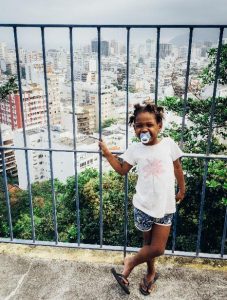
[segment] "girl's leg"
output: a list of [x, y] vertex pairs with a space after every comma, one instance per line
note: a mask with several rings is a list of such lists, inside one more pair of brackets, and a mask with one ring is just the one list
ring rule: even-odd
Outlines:
[[165, 250], [166, 245], [169, 235], [171, 226], [166, 226], [155, 224], [154, 224], [152, 228], [152, 237], [151, 244], [149, 245], [144, 245], [140, 250], [135, 256], [126, 258], [124, 264], [124, 269], [122, 273], [122, 274], [127, 278], [135, 266], [148, 261], [163, 254]]
[[[155, 276], [155, 265], [154, 267], [155, 262], [155, 258], [152, 258], [147, 260], [147, 275], [146, 273], [147, 281], [149, 282], [153, 280]], [[143, 233], [143, 245], [150, 245], [152, 240], [152, 228], [150, 231], [144, 232]]]

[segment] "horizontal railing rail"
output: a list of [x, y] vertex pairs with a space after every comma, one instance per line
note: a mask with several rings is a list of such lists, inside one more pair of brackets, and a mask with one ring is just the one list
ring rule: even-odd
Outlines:
[[[101, 89], [102, 74], [101, 73], [101, 30], [107, 28], [121, 28], [125, 29], [127, 34], [126, 45], [126, 112], [125, 116], [126, 122], [126, 149], [128, 145], [129, 84], [130, 50], [130, 29], [139, 29], [152, 28], [157, 30], [156, 57], [155, 102], [157, 105], [158, 97], [159, 69], [160, 51], [160, 35], [162, 29], [188, 29], [189, 33], [188, 38], [188, 50], [183, 103], [183, 111], [181, 133], [181, 146], [183, 145], [184, 139], [185, 122], [187, 106], [187, 99], [191, 58], [191, 54], [194, 29], [210, 29], [214, 28], [219, 29], [219, 35], [214, 84], [209, 125], [209, 130], [206, 153], [184, 153], [184, 157], [204, 159], [204, 167], [200, 205], [199, 219], [197, 241], [195, 252], [184, 252], [175, 250], [176, 246], [177, 219], [178, 211], [175, 213], [173, 230], [172, 251], [166, 251], [167, 254], [215, 258], [227, 258], [224, 254], [224, 247], [226, 238], [227, 218], [227, 211], [226, 209], [220, 250], [220, 254], [201, 253], [200, 249], [203, 221], [206, 187], [206, 183], [208, 175], [208, 162], [211, 160], [226, 160], [227, 156], [210, 154], [214, 117], [216, 102], [217, 85], [218, 83], [221, 48], [223, 39], [223, 32], [227, 25], [125, 25], [93, 25], [71, 24], [0, 24], [0, 28], [8, 27], [13, 29], [16, 58], [17, 73], [22, 120], [24, 147], [17, 147], [13, 146], [9, 147], [3, 145], [2, 133], [0, 130], [0, 149], [2, 160], [2, 171], [8, 217], [9, 234], [9, 238], [0, 237], [0, 242], [19, 243], [42, 245], [47, 245], [101, 249], [118, 250], [123, 251], [125, 256], [126, 251], [136, 251], [138, 248], [127, 247], [128, 237], [128, 178], [126, 174], [125, 178], [124, 189], [125, 190], [124, 205], [124, 245], [121, 247], [103, 245], [103, 203], [102, 176], [103, 172], [102, 167], [102, 155], [101, 151], [77, 150], [75, 120], [75, 97], [74, 82], [73, 35], [72, 30], [78, 28], [97, 28], [97, 33], [98, 49], [97, 53], [98, 69], [98, 97], [99, 119], [99, 139], [102, 139], [102, 120]], [[73, 150], [57, 149], [52, 148], [50, 125], [47, 73], [45, 31], [46, 28], [68, 28], [69, 32], [70, 51], [71, 87], [73, 134]], [[44, 77], [45, 95], [47, 115], [48, 148], [31, 148], [27, 146], [24, 112], [24, 106], [22, 92], [21, 74], [17, 28], [39, 28], [41, 36]], [[90, 245], [82, 244], [80, 240], [81, 233], [80, 214], [80, 203], [78, 187], [77, 153], [95, 153], [99, 155], [99, 193], [100, 207], [99, 234], [100, 236], [99, 245]], [[75, 189], [76, 201], [76, 210], [75, 214], [77, 233], [77, 243], [65, 243], [59, 242], [56, 198], [54, 187], [53, 162], [53, 152], [72, 152], [74, 156]], [[52, 195], [52, 204], [54, 228], [55, 237], [53, 242], [38, 241], [36, 238], [30, 172], [28, 155], [29, 151], [45, 151], [49, 152], [50, 175]], [[4, 152], [9, 149], [16, 150], [22, 150], [25, 154], [26, 169], [28, 188], [29, 202], [32, 232], [31, 233], [31, 240], [20, 240], [14, 238], [11, 211]], [[114, 150], [113, 154], [121, 154], [122, 152]]]

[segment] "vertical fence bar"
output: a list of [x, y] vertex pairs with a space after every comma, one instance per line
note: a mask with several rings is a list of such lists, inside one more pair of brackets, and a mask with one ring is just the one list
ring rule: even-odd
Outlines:
[[227, 226], [227, 208], [226, 206], [225, 219], [224, 223], [223, 232], [221, 246], [221, 256], [223, 259], [224, 254], [224, 250], [226, 238]]
[[213, 124], [214, 114], [216, 106], [216, 95], [218, 80], [220, 68], [220, 60], [222, 44], [223, 34], [224, 28], [222, 27], [221, 26], [220, 30], [218, 48], [217, 53], [217, 57], [215, 73], [215, 77], [213, 93], [212, 99], [211, 112], [211, 116], [209, 124], [209, 128], [208, 141], [206, 152], [207, 156], [210, 152], [212, 138]]
[[174, 215], [173, 225], [173, 229], [172, 244], [172, 253], [174, 253], [176, 245], [176, 233], [177, 223], [178, 213], [179, 207], [177, 204], [176, 209], [176, 211]]
[[[7, 176], [5, 162], [5, 158], [4, 151], [5, 150], [1, 149], [2, 167], [3, 176], [3, 180], [5, 195], [7, 211], [8, 219], [9, 232], [11, 241], [13, 240], [13, 228], [12, 223], [11, 208], [9, 194], [8, 189]], [[3, 140], [1, 128], [1, 123], [0, 125], [0, 146], [3, 146]]]
[[77, 221], [77, 239], [78, 247], [80, 244], [80, 210], [79, 201], [78, 182], [77, 162], [76, 142], [76, 137], [75, 118], [75, 100], [74, 81], [74, 65], [73, 52], [73, 48], [72, 27], [69, 28], [70, 44], [70, 54], [71, 74], [71, 85], [72, 105], [72, 109], [73, 115], [72, 119], [73, 123], [73, 136], [74, 156], [74, 165], [75, 177], [75, 181], [76, 207], [77, 215], [76, 213]]
[[[27, 147], [27, 142], [25, 129], [24, 110], [23, 96], [22, 92], [21, 79], [20, 71], [19, 54], [18, 45], [17, 32], [17, 28], [13, 26], [14, 32], [14, 40], [15, 44], [16, 60], [17, 68], [18, 84], [19, 88], [20, 102], [22, 117], [23, 135], [24, 143], [24, 147]], [[30, 218], [31, 217], [32, 237], [33, 243], [35, 243], [35, 232], [34, 219], [33, 208], [32, 195], [30, 177], [29, 165], [28, 156], [28, 150], [25, 150], [26, 171], [27, 177], [27, 184], [29, 196]]]
[[[127, 53], [126, 72], [126, 150], [128, 147], [128, 116], [129, 98], [129, 92], [128, 94], [129, 86], [129, 56], [130, 36], [130, 27], [127, 27]], [[124, 189], [125, 193], [124, 200], [124, 258], [126, 255], [128, 238], [127, 231], [128, 233], [128, 174], [126, 174], [124, 184]]]
[[[45, 43], [44, 26], [41, 27], [42, 48], [43, 59], [44, 75], [45, 92], [46, 98], [45, 96], [46, 101], [47, 117], [48, 137], [48, 141], [49, 149], [51, 149], [51, 135], [50, 126], [49, 107], [48, 87], [47, 80], [46, 60]], [[49, 150], [50, 171], [51, 177], [51, 182], [52, 198], [53, 218], [54, 223], [55, 243], [58, 244], [58, 230], [57, 219], [56, 204], [56, 200], [54, 186], [53, 166], [52, 150]]]
[[159, 71], [159, 60], [160, 44], [160, 27], [157, 27], [157, 37], [156, 54], [156, 71], [155, 88], [155, 103], [157, 106], [158, 92], [158, 87]]
[[[98, 39], [98, 97], [99, 117], [99, 138], [101, 141], [102, 135], [102, 128], [101, 101], [101, 28], [99, 27], [97, 27]], [[102, 153], [100, 150], [99, 157], [99, 187], [100, 207], [100, 248], [102, 248], [103, 244], [103, 207], [102, 188]]]
[[[216, 63], [214, 84], [212, 101], [209, 126], [209, 130], [207, 144], [206, 154], [209, 155], [210, 151], [212, 135], [213, 125], [213, 121], [216, 103], [216, 98], [215, 100], [216, 95], [218, 79], [219, 75], [219, 69], [221, 50], [222, 44], [223, 32], [224, 28], [222, 27], [220, 28], [219, 41], [218, 46]], [[201, 201], [200, 205], [199, 222], [197, 239], [196, 254], [198, 256], [200, 251], [201, 235], [202, 231], [202, 227], [204, 208], [205, 196], [206, 188], [206, 184], [208, 169], [208, 159], [206, 159], [204, 165], [204, 171], [202, 188]]]
[[184, 93], [183, 110], [182, 124], [181, 133], [181, 137], [180, 146], [182, 149], [183, 145], [183, 140], [185, 125], [185, 119], [187, 107], [187, 95], [188, 91], [189, 75], [190, 70], [191, 54], [192, 43], [193, 31], [193, 27], [190, 28], [189, 37], [188, 51], [187, 62], [186, 74], [185, 81], [185, 89]]
[[[190, 70], [191, 54], [192, 39], [193, 33], [193, 29], [191, 26], [189, 33], [188, 55], [187, 60], [186, 74], [184, 95], [183, 110], [182, 122], [181, 137], [180, 146], [182, 149], [183, 145], [183, 137], [185, 125], [185, 118], [187, 106], [187, 94], [188, 90], [189, 74]], [[176, 239], [177, 231], [176, 233], [177, 227], [178, 210], [178, 205], [175, 213], [174, 216], [173, 234], [172, 243], [172, 253], [174, 253], [176, 244]]]

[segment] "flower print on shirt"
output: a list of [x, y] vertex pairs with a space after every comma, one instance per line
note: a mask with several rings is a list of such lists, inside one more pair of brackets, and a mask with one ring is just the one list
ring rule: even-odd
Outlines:
[[154, 159], [152, 160], [146, 159], [146, 164], [143, 168], [142, 170], [144, 173], [144, 177], [147, 177], [151, 175], [156, 176], [162, 175], [161, 174], [165, 171], [163, 167], [162, 161], [158, 159]]

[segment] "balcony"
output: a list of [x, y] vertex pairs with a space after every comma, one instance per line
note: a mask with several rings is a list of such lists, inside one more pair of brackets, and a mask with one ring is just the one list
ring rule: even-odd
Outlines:
[[[45, 33], [47, 28], [67, 28], [69, 35], [71, 82], [72, 114], [72, 123], [75, 124], [75, 104], [74, 67], [73, 30], [80, 28], [97, 28], [98, 96], [99, 118], [99, 139], [102, 135], [102, 70], [101, 31], [110, 28], [114, 29], [121, 28], [126, 31], [126, 46], [125, 65], [123, 70], [125, 98], [125, 125], [126, 140], [125, 147], [128, 147], [129, 87], [130, 49], [130, 34], [133, 29], [153, 28], [156, 32], [154, 102], [158, 104], [160, 69], [160, 37], [163, 29], [174, 28], [188, 29], [188, 38], [185, 73], [185, 84], [180, 114], [182, 118], [179, 142], [183, 148], [185, 136], [189, 134], [186, 127], [187, 116], [190, 106], [188, 102], [188, 93], [191, 62], [191, 56], [194, 30], [200, 28], [207, 29], [216, 28], [218, 32], [218, 38], [213, 90], [210, 104], [210, 113], [207, 122], [206, 146], [204, 152], [184, 152], [183, 161], [196, 162], [199, 172], [199, 181], [195, 188], [196, 196], [191, 203], [194, 213], [190, 216], [190, 197], [186, 199], [183, 207], [187, 207], [189, 216], [182, 215], [182, 208], [177, 208], [174, 218], [173, 231], [164, 257], [159, 259], [158, 266], [161, 272], [160, 282], [158, 291], [153, 295], [154, 299], [223, 299], [227, 291], [224, 284], [224, 277], [226, 254], [226, 246], [227, 210], [225, 204], [220, 208], [215, 207], [214, 214], [218, 211], [218, 226], [212, 227], [204, 216], [207, 209], [214, 204], [206, 202], [211, 187], [218, 193], [221, 183], [215, 183], [216, 187], [212, 186], [212, 162], [220, 162], [220, 169], [226, 160], [226, 155], [220, 152], [214, 154], [211, 150], [215, 116], [216, 99], [223, 34], [226, 26], [194, 26], [190, 25], [174, 26], [162, 26], [158, 25], [146, 26], [133, 26], [129, 25], [115, 26], [87, 25], [83, 26], [71, 25], [0, 25], [0, 27], [11, 27], [14, 35], [18, 82], [20, 99], [23, 99], [22, 92], [19, 50], [18, 45], [18, 28], [31, 27], [40, 29], [41, 34], [46, 103], [48, 136], [49, 148], [27, 147], [24, 119], [23, 120], [23, 131], [24, 147], [10, 146], [2, 145], [0, 133], [0, 149], [3, 159], [8, 151], [24, 151], [27, 183], [27, 198], [30, 205], [26, 207], [29, 218], [27, 224], [28, 232], [15, 233], [14, 222], [15, 211], [12, 205], [8, 189], [7, 166], [3, 162], [3, 183], [7, 220], [7, 228], [4, 235], [0, 233], [0, 258], [7, 273], [12, 272], [12, 277], [3, 274], [3, 278], [0, 297], [30, 299], [34, 297], [49, 299], [64, 299], [71, 299], [75, 297], [82, 299], [119, 299], [122, 295], [109, 273], [110, 266], [115, 265], [117, 269], [121, 270], [120, 263], [125, 254], [137, 251], [141, 245], [134, 237], [134, 232], [130, 226], [131, 215], [129, 209], [130, 184], [133, 178], [127, 176], [122, 180], [118, 179], [118, 195], [122, 196], [121, 203], [121, 215], [115, 217], [120, 219], [121, 227], [117, 233], [122, 237], [120, 242], [111, 243], [112, 239], [105, 230], [108, 226], [108, 217], [104, 209], [107, 197], [108, 182], [104, 180], [103, 171], [103, 158], [100, 151], [78, 150], [75, 141], [71, 150], [57, 149], [53, 148], [51, 143], [47, 69]], [[99, 159], [99, 172], [93, 177], [98, 183], [98, 189], [95, 200], [98, 204], [98, 218], [96, 215], [94, 235], [84, 238], [86, 221], [81, 214], [81, 208], [83, 204], [78, 180], [81, 179], [77, 171], [77, 156], [81, 153], [94, 153]], [[67, 232], [70, 236], [69, 241], [61, 230], [65, 222], [60, 214], [61, 204], [57, 199], [64, 196], [57, 189], [53, 171], [53, 153], [72, 153], [74, 157], [75, 176], [72, 184], [74, 191], [72, 195], [74, 203], [69, 202], [68, 213], [75, 212], [75, 221]], [[43, 232], [50, 232], [44, 239], [40, 239], [39, 220], [34, 211], [43, 207], [44, 198], [39, 195], [33, 195], [33, 186], [30, 180], [29, 152], [49, 154], [50, 175], [49, 188], [50, 192], [49, 203], [52, 208], [52, 214], [47, 227], [42, 228]], [[141, 276], [141, 268], [132, 275], [132, 285], [131, 289], [134, 299], [141, 299], [137, 286]], [[188, 169], [187, 178], [188, 182], [192, 182], [193, 176]], [[73, 130], [73, 141], [77, 140], [74, 125]], [[216, 239], [213, 245], [210, 239], [213, 234]], [[87, 217], [93, 213], [91, 204]], [[122, 153], [117, 151], [113, 153], [118, 155]], [[65, 186], [65, 194], [69, 192]], [[89, 256], [95, 257], [94, 262]], [[23, 100], [20, 105], [23, 109]], [[78, 252], [80, 257], [77, 262]], [[66, 261], [61, 260], [64, 256]], [[108, 191], [110, 195], [111, 187]]]

